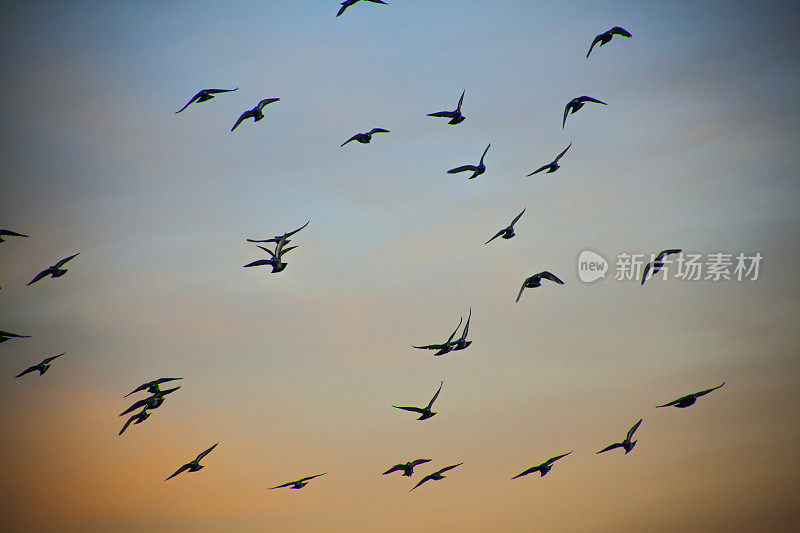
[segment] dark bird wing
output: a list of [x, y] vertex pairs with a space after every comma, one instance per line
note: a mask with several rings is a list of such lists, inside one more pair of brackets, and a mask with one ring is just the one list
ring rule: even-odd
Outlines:
[[570, 451], [570, 452], [556, 456], [552, 458], [551, 458], [543, 464], [551, 464], [556, 461], [572, 453], [572, 451]]
[[624, 447], [622, 443], [614, 443], [595, 453], [599, 454], [610, 450], [612, 450], [620, 447]]
[[392, 406], [395, 407], [395, 408], [408, 411], [420, 413], [421, 414], [425, 412], [424, 408], [405, 406]]
[[[257, 247], [268, 253], [273, 259], [276, 259], [277, 257], [276, 253], [272, 252], [274, 251], [268, 249], [268, 248], [258, 245]], [[271, 264], [268, 260], [267, 264]], [[279, 244], [281, 239], [278, 239]], [[277, 252], [277, 246], [276, 248], [276, 252]]]
[[548, 271], [544, 271], [538, 274], [539, 278], [547, 279], [556, 283], [562, 285], [565, 283], [556, 276], [555, 275]]
[[563, 150], [555, 159], [553, 162], [556, 163], [562, 158], [569, 149], [571, 147], [572, 141], [568, 146], [568, 147]]
[[527, 469], [519, 474], [511, 478], [511, 479], [515, 479], [529, 474], [533, 472], [539, 471], [541, 467], [540, 465], [532, 467], [531, 467]]
[[[271, 487], [268, 490], [287, 487], [294, 485], [296, 482], [297, 481], [292, 481], [277, 486]], [[342, 10], [343, 11], [344, 7]]]
[[169, 477], [165, 479], [168, 480], [176, 476], [184, 471], [189, 469], [192, 466], [189, 464], [185, 464], [179, 468], [176, 472], [169, 476]]
[[494, 236], [487, 241], [486, 242], [485, 244], [487, 244], [496, 238], [502, 235], [506, 230], [506, 228], [499, 230]]
[[469, 326], [471, 318], [471, 306], [469, 309], [468, 319], [466, 322], [460, 338], [462, 340], [466, 340], [468, 334]]
[[435, 401], [438, 397], [441, 391], [443, 384], [443, 380], [440, 384], [440, 386], [437, 391], [431, 399], [427, 407], [429, 409], [430, 409]]
[[341, 3], [341, 7], [337, 13], [336, 17], [340, 16], [344, 13], [347, 8], [354, 4], [357, 0], [346, 0], [342, 2]]
[[213, 450], [218, 444], [219, 443], [216, 443], [206, 450], [202, 452], [196, 457], [195, 462], [199, 462], [199, 461]]
[[49, 268], [47, 269], [42, 271], [33, 278], [27, 285], [29, 286], [34, 283], [42, 279], [51, 273], [50, 269]]
[[675, 405], [683, 400], [693, 396], [694, 395], [687, 395], [662, 405], [656, 406], [656, 408], [671, 406]]
[[565, 107], [563, 117], [562, 126], [562, 130], [565, 126], [565, 122], [570, 110], [571, 106], [572, 106], [572, 102], [569, 102]]
[[409, 492], [412, 491], [420, 486], [427, 481], [433, 478], [433, 474], [429, 474], [422, 478]]
[[725, 383], [724, 381], [721, 385], [695, 393], [691, 396], [698, 397], [699, 397], [707, 394], [722, 387]]
[[150, 383], [145, 383], [147, 384], [143, 384], [136, 388], [132, 391], [123, 397], [127, 397], [137, 392], [145, 390], [149, 387]]
[[653, 264], [651, 263], [647, 263], [644, 268], [640, 285], [643, 285], [647, 278], [647, 274], [648, 274]]
[[515, 303], [518, 302], [525, 288], [525, 283], [527, 282], [527, 278], [526, 280], [524, 280], [522, 285], [520, 289], [517, 297], [515, 301]]
[[127, 414], [147, 405], [147, 399], [143, 399], [136, 402], [132, 405], [126, 410], [118, 415], [121, 416]]
[[255, 116], [253, 110], [248, 110], [244, 112], [243, 112], [237, 120], [231, 129], [232, 133], [238, 126], [241, 122], [248, 118], [250, 118]]
[[271, 265], [273, 261], [264, 259], [260, 259], [245, 265], [244, 264], [245, 269], [246, 267], [250, 267], [266, 265]]
[[247, 242], [258, 243], [263, 243], [276, 242], [280, 239], [278, 238], [272, 238], [268, 239], [258, 240], [250, 239], [246, 239]]
[[207, 89], [206, 92], [210, 94], [214, 94], [237, 91], [240, 88], [236, 87], [235, 89]]
[[449, 345], [454, 337], [463, 320], [463, 317], [460, 317], [459, 323], [455, 329], [445, 343], [444, 342], [445, 346]]
[[458, 167], [457, 167], [447, 171], [447, 173], [452, 174], [468, 171], [473, 172], [477, 170], [477, 166], [471, 165], [466, 165]]
[[521, 213], [518, 214], [512, 221], [510, 225], [512, 228], [521, 217], [524, 213], [526, 209], [527, 208], [524, 208]]
[[26, 235], [9, 230], [2, 229], [1, 231], [0, 229], [0, 236], [11, 236], [24, 237], [28, 237], [28, 235]]
[[35, 371], [39, 369], [39, 365], [35, 365], [28, 368], [19, 374], [14, 377], [18, 378], [28, 373]]
[[410, 463], [412, 467], [415, 467], [421, 464], [432, 461], [430, 460], [432, 459], [419, 459], [415, 460]]
[[374, 128], [367, 134], [371, 135], [377, 133], [385, 132], [386, 133], [387, 133], [391, 131], [385, 129], [379, 128]]
[[[302, 226], [293, 231], [289, 232], [284, 235], [285, 237], [289, 237], [297, 233], [306, 227], [310, 222], [310, 220]], [[288, 239], [287, 242], [289, 242]]]
[[299, 480], [298, 481], [298, 482], [302, 482], [310, 480], [320, 476], [325, 475], [325, 473], [321, 473], [323, 474], [312, 475], [312, 476], [305, 477]]
[[350, 138], [340, 145], [341, 148], [350, 142], [355, 140], [360, 134], [355, 134]]
[[383, 475], [386, 475], [392, 473], [396, 471], [403, 470], [405, 469], [405, 464], [397, 464], [392, 467], [383, 473]]
[[482, 164], [484, 160], [486, 154], [491, 145], [489, 142], [481, 157], [480, 162]]
[[534, 171], [527, 175], [527, 177], [529, 177], [533, 175], [543, 171], [547, 169], [551, 166], [551, 164], [547, 164], [543, 166]]
[[61, 356], [65, 355], [66, 352], [63, 352], [63, 353], [50, 357], [47, 358], [42, 361], [42, 364], [46, 364], [52, 361]]
[[462, 90], [462, 94], [459, 100], [457, 107], [457, 111], [459, 111], [460, 112], [464, 97], [465, 93], [465, 89], [463, 92]]
[[628, 31], [621, 27], [615, 27], [608, 31], [613, 35], [619, 35], [630, 38], [632, 36]]
[[177, 114], [181, 112], [186, 109], [189, 105], [193, 103], [200, 97], [203, 92], [202, 90], [201, 90], [192, 97], [188, 103], [179, 110], [174, 113]]
[[447, 346], [447, 344], [431, 344], [433, 345], [415, 346], [411, 346], [414, 348], [419, 349], [438, 350], [443, 348]]
[[594, 39], [591, 44], [588, 52], [587, 53], [586, 58], [588, 58], [592, 50], [597, 43], [601, 40], [602, 36], [602, 34], [598, 34]]
[[80, 252], [66, 258], [62, 259], [55, 264], [54, 267], [59, 268], [75, 257], [80, 254]]
[[680, 249], [668, 249], [660, 252], [657, 256], [655, 260], [657, 262], [659, 262], [663, 260], [663, 258], [669, 255], [678, 254], [682, 252], [682, 250]]
[[596, 103], [604, 105], [608, 105], [606, 103], [597, 99], [587, 96], [582, 96], [576, 99], [576, 100], [583, 103], [590, 102]]
[[458, 115], [457, 114], [457, 113], [450, 111], [441, 111], [439, 112], [431, 113], [426, 116], [436, 117], [440, 117], [453, 118]]
[[463, 462], [457, 464], [448, 466], [441, 469], [435, 472], [435, 474], [441, 474], [445, 472], [455, 468], [463, 464]]
[[257, 105], [255, 109], [258, 109], [260, 112], [267, 105], [271, 103], [276, 102], [280, 100], [280, 98], [265, 98], [267, 99], [262, 99]]
[[641, 424], [642, 423], [642, 419], [640, 419], [635, 425], [631, 427], [627, 433], [626, 438], [629, 442], [632, 438], [635, 432]]
[[389, 5], [383, 0], [366, 0], [373, 3], [376, 3], [385, 5]]

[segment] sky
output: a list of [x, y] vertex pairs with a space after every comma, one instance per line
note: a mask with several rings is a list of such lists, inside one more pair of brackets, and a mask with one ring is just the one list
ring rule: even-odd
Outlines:
[[[0, 21], [0, 227], [28, 234], [0, 244], [0, 329], [33, 336], [0, 344], [0, 521], [8, 531], [641, 531], [724, 531], [791, 530], [800, 526], [800, 290], [794, 281], [799, 246], [800, 48], [796, 4], [789, 2], [679, 2], [391, 1], [388, 7], [361, 2], [336, 19], [337, 1], [289, 2], [9, 2]], [[613, 263], [620, 252], [650, 254], [671, 247], [694, 253], [762, 254], [758, 280], [706, 280], [615, 280]], [[118, 436], [133, 387], [164, 375], [185, 378], [148, 420]], [[245, 238], [268, 238], [306, 223], [282, 273], [241, 267], [264, 255]], [[443, 341], [472, 308], [469, 349], [439, 357], [411, 346]], [[579, 281], [577, 256], [589, 248], [612, 263], [605, 278], [590, 284]], [[419, 422], [391, 405], [424, 405], [444, 380], [433, 419]], [[267, 97], [279, 97], [261, 121], [229, 130], [240, 113]], [[37, 272], [78, 251], [67, 275], [25, 286]], [[528, 290], [514, 303], [523, 279], [546, 269], [566, 282]], [[545, 459], [572, 450], [546, 477], [509, 478]], [[686, 410], [654, 407], [723, 382], [727, 383]], [[422, 457], [433, 459], [409, 478], [380, 475], [388, 466]], [[487, 172], [472, 181], [446, 170], [477, 161], [488, 143]], [[600, 98], [607, 106], [588, 104], [559, 128], [565, 103], [580, 94]], [[594, 453], [622, 437], [641, 418], [632, 453]], [[240, 88], [175, 115], [198, 89]], [[454, 108], [463, 90], [465, 121], [455, 127], [425, 114]], [[594, 36], [616, 25], [632, 32], [585, 55]], [[217, 441], [201, 471], [163, 479]], [[47, 373], [13, 379], [22, 369], [64, 351]], [[556, 173], [525, 177], [573, 142]], [[408, 494], [420, 476], [460, 461], [464, 465]], [[483, 243], [525, 208], [514, 238]], [[368, 144], [340, 143], [374, 127], [389, 129]], [[324, 472], [301, 491], [266, 488]]]

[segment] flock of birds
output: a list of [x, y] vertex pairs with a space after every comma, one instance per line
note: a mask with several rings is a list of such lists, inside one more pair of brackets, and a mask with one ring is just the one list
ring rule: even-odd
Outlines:
[[[143, 384], [124, 396], [146, 391], [149, 396], [137, 401], [118, 416], [135, 413], [127, 419], [118, 435], [122, 435], [131, 425], [139, 425], [164, 403], [166, 396], [180, 389], [180, 386], [161, 390], [161, 384], [183, 379], [179, 377], [162, 377]], [[284, 255], [297, 246], [287, 246], [292, 238], [310, 224], [309, 220], [301, 227], [270, 238], [260, 239], [246, 239], [268, 254], [267, 258], [255, 260], [243, 267], [270, 266], [272, 273], [280, 273], [288, 265], [283, 259]], [[471, 307], [460, 338], [455, 337], [463, 321], [461, 317], [457, 326], [444, 342], [417, 346], [412, 348], [434, 351], [433, 356], [439, 356], [468, 348], [472, 341], [467, 339], [472, 311]], [[523, 282], [516, 299], [518, 303], [524, 290], [541, 287], [543, 279], [562, 286], [564, 282], [551, 272], [545, 270], [527, 277]], [[407, 406], [392, 406], [397, 409], [418, 414], [418, 421], [430, 419], [437, 414], [432, 409], [444, 385], [443, 380], [425, 407]], [[241, 113], [231, 129], [232, 133], [244, 120], [251, 118], [256, 122], [264, 119], [264, 107], [281, 99], [267, 98], [262, 100], [253, 108]], [[76, 257], [76, 253], [39, 272], [27, 285], [31, 285], [48, 276], [55, 278], [64, 276], [68, 272], [64, 265]], [[661, 251], [645, 268], [641, 280], [642, 284], [661, 270], [666, 256], [681, 253], [680, 248]], [[697, 399], [724, 386], [724, 382], [718, 386], [683, 396], [658, 407], [686, 408], [694, 404]], [[622, 441], [610, 444], [596, 453], [601, 454], [621, 447], [626, 454], [632, 451], [637, 441], [631, 439], [642, 422], [640, 418], [629, 430]], [[463, 90], [455, 110], [430, 113], [428, 116], [448, 119], [448, 125], [458, 125], [466, 119], [462, 111], [465, 94]], [[464, 165], [446, 171], [451, 174], [470, 172], [468, 179], [474, 179], [486, 172], [485, 157], [492, 144], [488, 144], [477, 165]], [[510, 479], [514, 479], [538, 472], [542, 477], [549, 473], [555, 462], [573, 453], [569, 451], [526, 469]], [[232, 89], [204, 89], [195, 94], [176, 114], [185, 111], [191, 104], [211, 101], [218, 94], [237, 91], [239, 87]], [[587, 103], [608, 105], [594, 97], [580, 96], [569, 101], [563, 111], [562, 130], [569, 115], [575, 113]], [[195, 472], [205, 467], [199, 462], [220, 444], [216, 443], [179, 468], [165, 480], [171, 479], [184, 472]], [[620, 27], [615, 27], [596, 36], [590, 46], [587, 58], [596, 45], [604, 46], [615, 36], [632, 37], [628, 31]], [[416, 467], [431, 461], [428, 457], [393, 465], [383, 475], [402, 471], [402, 476], [411, 477]], [[412, 491], [428, 481], [438, 481], [445, 478], [444, 473], [463, 465], [459, 463], [444, 467], [426, 475], [410, 489]], [[38, 371], [40, 376], [49, 369], [53, 361], [66, 353], [62, 353], [43, 360], [19, 373], [16, 378]], [[353, 141], [368, 145], [375, 133], [390, 133], [384, 128], [374, 128], [364, 133], [357, 133], [342, 143], [342, 147]], [[508, 226], [500, 230], [484, 244], [488, 244], [497, 238], [510, 239], [515, 236], [514, 226], [524, 213], [524, 208]], [[552, 161], [527, 175], [532, 176], [540, 172], [553, 173], [560, 168], [559, 161], [571, 147], [572, 142]], [[287, 488], [302, 489], [310, 480], [326, 475], [322, 473], [281, 484], [269, 489]], [[31, 337], [0, 330], [0, 342]], [[0, 229], [0, 242], [4, 242], [3, 237], [29, 237], [7, 229]], [[336, 16], [340, 16], [360, 0], [344, 0]], [[383, 0], [364, 0], [372, 3], [387, 5]], [[261, 244], [273, 244], [273, 250]]]

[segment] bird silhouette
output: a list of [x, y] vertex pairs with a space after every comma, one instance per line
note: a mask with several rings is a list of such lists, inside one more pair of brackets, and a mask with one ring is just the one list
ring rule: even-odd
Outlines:
[[599, 46], [603, 46], [610, 41], [614, 35], [618, 35], [629, 38], [633, 36], [629, 32], [621, 27], [614, 27], [607, 31], [597, 35], [593, 40], [587, 53], [586, 58], [588, 58], [591, 52], [595, 45], [599, 43]]
[[627, 433], [626, 438], [621, 442], [611, 444], [596, 453], [598, 454], [621, 447], [625, 450], [625, 454], [628, 454], [633, 448], [638, 441], [631, 441], [633, 435], [638, 428], [642, 422], [641, 418], [635, 425], [631, 427]]
[[643, 285], [648, 278], [646, 277], [652, 268], [652, 271], [650, 278], [654, 277], [663, 267], [664, 258], [669, 255], [678, 254], [683, 251], [680, 249], [668, 249], [660, 252], [652, 262], [646, 264], [643, 273], [640, 285]]
[[175, 380], [179, 380], [183, 379], [182, 377], [180, 378], [160, 378], [143, 384], [136, 388], [132, 391], [123, 397], [127, 397], [137, 392], [147, 390], [147, 392], [153, 394], [161, 392], [159, 385], [166, 382]]
[[26, 238], [29, 236], [9, 230], [5, 229], [0, 229], [0, 243], [4, 242], [5, 241], [3, 237], [10, 236], [20, 237], [24, 237]]
[[698, 392], [686, 395], [679, 398], [668, 403], [661, 405], [657, 406], [657, 408], [663, 407], [672, 406], [679, 408], [685, 408], [690, 406], [694, 404], [698, 398], [707, 394], [722, 387], [725, 383], [724, 381], [721, 385], [708, 389]]
[[385, 475], [398, 471], [402, 470], [403, 474], [401, 475], [409, 477], [412, 476], [414, 468], [419, 465], [431, 461], [431, 459], [418, 459], [405, 463], [397, 464], [391, 467], [382, 474]]
[[268, 98], [262, 100], [253, 108], [242, 113], [235, 123], [231, 130], [232, 133], [240, 123], [249, 118], [253, 118], [255, 123], [264, 118], [263, 108], [268, 104], [279, 101], [281, 98]]
[[608, 105], [606, 103], [594, 98], [587, 96], [580, 96], [572, 100], [565, 106], [562, 124], [562, 129], [564, 128], [566, 119], [569, 114], [573, 114], [579, 110], [583, 107], [585, 103], [590, 102], [604, 105]]
[[49, 275], [53, 278], [60, 277], [67, 273], [68, 269], [59, 268], [78, 255], [80, 252], [66, 258], [62, 259], [55, 264], [42, 271], [33, 278], [27, 285], [29, 286], [34, 283]]
[[515, 303], [519, 301], [525, 288], [535, 288], [540, 286], [543, 278], [554, 282], [560, 285], [565, 283], [549, 271], [543, 271], [529, 277], [524, 280], [517, 297]]
[[238, 87], [234, 89], [204, 89], [200, 91], [193, 96], [188, 103], [179, 110], [174, 113], [177, 114], [183, 111], [190, 105], [195, 102], [200, 103], [213, 99], [215, 94], [237, 91]]
[[133, 423], [134, 425], [139, 424], [145, 420], [152, 414], [147, 412], [147, 407], [144, 407], [141, 412], [135, 414], [128, 419], [118, 434], [121, 436], [129, 426]]
[[[345, 11], [349, 7], [359, 2], [361, 0], [344, 0], [341, 4], [341, 6], [336, 16], [337, 17], [341, 16]], [[389, 5], [384, 0], [364, 0], [369, 2], [378, 4]]]
[[572, 453], [572, 451], [561, 455], [559, 455], [549, 459], [543, 463], [539, 465], [531, 467], [517, 475], [510, 479], [515, 479], [529, 474], [535, 472], [540, 472], [540, 477], [545, 476], [552, 468], [554, 462]]
[[247, 242], [260, 243], [266, 243], [271, 242], [278, 243], [282, 238], [286, 238], [286, 243], [290, 242], [288, 238], [306, 227], [310, 223], [310, 219], [306, 224], [292, 231], [271, 238], [259, 240], [251, 239], [247, 239], [246, 238]]
[[5, 331], [0, 330], [0, 343], [5, 342], [12, 339], [13, 338], [29, 338], [32, 336], [28, 335], [21, 335]]
[[193, 460], [187, 463], [182, 466], [174, 473], [168, 477], [165, 481], [170, 479], [187, 470], [190, 472], [195, 472], [203, 468], [206, 465], [202, 465], [198, 462], [201, 460], [215, 448], [219, 444], [217, 443], [212, 446], [206, 450], [202, 452]]
[[448, 339], [444, 343], [427, 345], [419, 346], [411, 346], [414, 348], [418, 349], [437, 350], [437, 352], [432, 355], [437, 356], [442, 355], [448, 353], [453, 350], [453, 345], [452, 340], [461, 324], [463, 320], [463, 315], [460, 319], [459, 323]]
[[442, 474], [445, 472], [455, 468], [463, 464], [463, 462], [457, 464], [445, 467], [437, 471], [427, 475], [420, 480], [409, 492], [412, 491], [421, 485], [430, 480], [436, 480], [436, 481], [444, 479], [446, 477]]
[[354, 135], [344, 142], [340, 147], [342, 147], [352, 141], [356, 141], [363, 144], [367, 144], [371, 142], [373, 134], [382, 132], [389, 133], [389, 130], [384, 129], [380, 128], [374, 128], [368, 132], [364, 133], [358, 133]]
[[432, 417], [437, 413], [431, 411], [432, 406], [439, 394], [441, 390], [443, 385], [443, 381], [442, 381], [439, 388], [430, 401], [426, 407], [422, 408], [416, 407], [392, 406], [398, 409], [414, 412], [421, 414], [421, 416], [416, 420], [425, 420]]
[[428, 114], [427, 116], [436, 117], [450, 118], [447, 124], [454, 125], [458, 124], [464, 121], [466, 117], [462, 114], [461, 109], [465, 93], [465, 90], [464, 90], [459, 100], [457, 107], [454, 111], [442, 111]]
[[260, 259], [243, 266], [245, 267], [264, 266], [268, 265], [272, 267], [272, 273], [276, 273], [280, 272], [286, 268], [287, 264], [281, 260], [283, 255], [298, 246], [283, 247], [288, 242], [284, 235], [278, 242], [274, 252], [268, 248], [258, 245], [257, 247], [266, 252], [270, 255], [270, 259]]
[[279, 488], [289, 487], [292, 489], [300, 489], [304, 487], [308, 484], [308, 481], [315, 478], [327, 474], [323, 473], [305, 477], [298, 480], [282, 484], [274, 487], [271, 487], [267, 490], [271, 490]]
[[31, 372], [38, 371], [41, 377], [50, 367], [52, 361], [59, 357], [63, 356], [66, 352], [47, 358], [35, 365], [29, 367], [14, 377], [18, 378]]
[[529, 177], [542, 171], [547, 170], [547, 173], [552, 173], [556, 171], [561, 166], [557, 163], [561, 159], [571, 146], [572, 142], [551, 162], [545, 165], [527, 175]]
[[487, 152], [491, 144], [489, 144], [486, 148], [482, 156], [481, 156], [479, 164], [477, 166], [473, 165], [465, 165], [448, 170], [447, 173], [452, 174], [468, 171], [474, 173], [467, 179], [473, 179], [478, 176], [482, 174], [486, 171], [486, 167], [484, 163], [484, 159]]
[[487, 244], [493, 240], [498, 237], [502, 237], [504, 239], [510, 239], [515, 236], [514, 227], [515, 223], [519, 220], [524, 213], [526, 209], [525, 207], [512, 221], [508, 227], [502, 229], [496, 233], [493, 237], [488, 240], [485, 244]]
[[155, 409], [161, 406], [164, 402], [165, 396], [181, 388], [180, 386], [174, 388], [156, 392], [147, 398], [137, 401], [118, 416], [122, 416], [140, 408]]
[[471, 317], [471, 306], [469, 310], [468, 318], [466, 322], [460, 338], [452, 342], [451, 351], [457, 351], [466, 349], [472, 342], [467, 339]]

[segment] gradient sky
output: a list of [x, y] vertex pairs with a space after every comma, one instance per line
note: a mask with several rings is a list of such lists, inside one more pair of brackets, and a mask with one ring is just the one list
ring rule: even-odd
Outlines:
[[[283, 2], [11, 2], [4, 4], [0, 33], [0, 226], [31, 235], [0, 244], [0, 329], [34, 336], [0, 345], [0, 523], [6, 531], [642, 531], [785, 531], [800, 527], [800, 290], [795, 282], [799, 245], [800, 51], [796, 2], [677, 2], [391, 1], [390, 7], [360, 3], [336, 19], [337, 1]], [[674, 246], [695, 252], [759, 252], [764, 256], [758, 281], [579, 282], [576, 263], [580, 251], [649, 253]], [[182, 387], [144, 423], [117, 437], [130, 390], [149, 379], [183, 375]], [[261, 255], [245, 238], [265, 238], [307, 222], [282, 274], [241, 267]], [[409, 346], [443, 340], [472, 305], [471, 348], [439, 359]], [[424, 423], [390, 406], [425, 403], [443, 379], [437, 416]], [[239, 114], [265, 97], [280, 97], [261, 122], [228, 131]], [[547, 268], [567, 283], [528, 291], [514, 304], [521, 280]], [[653, 407], [726, 380], [727, 385], [685, 410]], [[79, 250], [65, 277], [24, 286], [38, 271]], [[174, 114], [199, 88], [239, 86], [240, 90]], [[571, 450], [546, 478], [508, 479], [531, 465]], [[470, 182], [445, 170], [476, 161], [488, 142], [487, 173]], [[633, 453], [593, 453], [618, 439], [642, 416]], [[410, 479], [380, 475], [388, 466], [419, 457], [433, 458]], [[217, 441], [202, 471], [163, 482], [175, 469]], [[587, 93], [610, 105], [585, 107], [558, 129], [565, 102]], [[593, 36], [617, 24], [633, 33], [585, 55]], [[425, 114], [454, 107], [463, 89], [465, 122], [455, 127]], [[445, 480], [406, 492], [422, 474], [463, 461]], [[32, 363], [66, 350], [45, 376], [12, 377]], [[367, 145], [339, 146], [348, 136], [377, 126], [392, 130]], [[526, 206], [515, 239], [482, 244]], [[327, 471], [302, 491], [265, 491], [268, 486]], [[556, 174], [525, 177], [574, 141]]]

